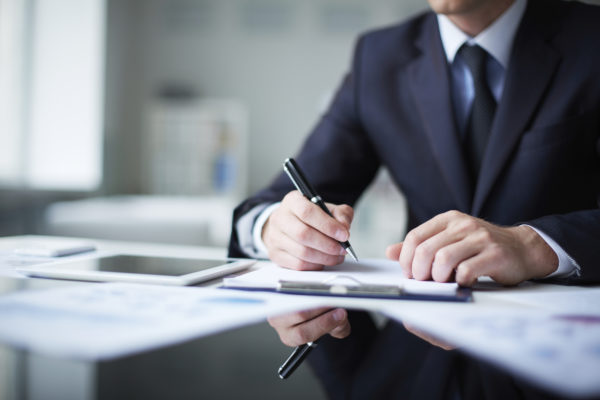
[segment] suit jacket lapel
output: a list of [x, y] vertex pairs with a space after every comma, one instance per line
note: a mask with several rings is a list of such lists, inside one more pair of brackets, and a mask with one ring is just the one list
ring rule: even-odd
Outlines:
[[555, 71], [559, 61], [559, 55], [550, 47], [541, 31], [547, 26], [552, 26], [552, 21], [532, 21], [533, 17], [527, 14], [531, 12], [531, 6], [524, 16], [514, 42], [513, 50], [507, 71], [503, 94], [498, 106], [479, 176], [475, 193], [472, 211], [473, 215], [479, 215], [495, 183], [518, 143], [521, 136], [531, 119]]
[[468, 212], [471, 207], [473, 190], [461, 144], [453, 114], [452, 103], [446, 56], [443, 49], [435, 16], [431, 14], [429, 19], [423, 25], [420, 37], [416, 39], [416, 44], [421, 50], [422, 54], [410, 63], [407, 67], [410, 87], [423, 123], [426, 134], [443, 176], [461, 211]]

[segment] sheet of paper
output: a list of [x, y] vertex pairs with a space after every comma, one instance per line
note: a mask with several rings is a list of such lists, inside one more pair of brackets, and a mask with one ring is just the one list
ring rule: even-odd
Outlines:
[[66, 358], [90, 360], [109, 359], [172, 344], [263, 320], [268, 316], [319, 306], [317, 299], [300, 296], [285, 296], [267, 293], [254, 293], [223, 289], [211, 289], [191, 287], [166, 287], [147, 285], [111, 283], [107, 284], [84, 284], [80, 286], [14, 293], [0, 298], [0, 340], [12, 345], [42, 353]]
[[410, 324], [440, 340], [456, 346], [465, 351], [501, 366], [520, 377], [525, 378], [545, 388], [567, 396], [600, 396], [600, 312], [596, 315], [581, 315], [575, 310], [560, 313], [525, 307], [487, 306], [471, 304], [455, 304], [439, 303], [435, 310], [430, 307], [426, 309], [421, 305], [412, 303], [410, 307], [389, 307], [382, 311], [390, 317]]
[[406, 292], [416, 294], [426, 294], [453, 295], [458, 287], [457, 283], [441, 283], [429, 281], [419, 281], [405, 278], [397, 262], [380, 259], [365, 259], [357, 263], [353, 261], [347, 261], [337, 266], [327, 267], [321, 271], [296, 271], [280, 267], [270, 262], [257, 263], [257, 270], [236, 277], [224, 279], [224, 285], [228, 287], [237, 287], [275, 289], [280, 280], [303, 282], [336, 283], [345, 284], [361, 283], [366, 284], [397, 285], [402, 287]]
[[498, 291], [484, 294], [487, 298], [507, 301], [540, 308], [551, 311], [562, 312], [574, 312], [581, 314], [600, 315], [600, 288], [564, 287], [557, 286], [549, 287], [536, 287], [529, 289], [519, 290]]

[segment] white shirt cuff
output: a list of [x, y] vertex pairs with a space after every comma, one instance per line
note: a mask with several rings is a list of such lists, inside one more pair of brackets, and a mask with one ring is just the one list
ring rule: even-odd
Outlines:
[[238, 236], [238, 240], [241, 248], [248, 256], [255, 258], [268, 258], [268, 252], [261, 238], [262, 229], [267, 219], [270, 215], [280, 203], [269, 204], [265, 203], [256, 206], [239, 218], [235, 226], [236, 231]]
[[557, 255], [559, 261], [558, 268], [552, 273], [546, 276], [545, 278], [565, 278], [574, 275], [578, 276], [580, 273], [580, 267], [557, 242], [550, 237], [548, 235], [532, 226], [524, 224], [528, 226], [541, 236]]
[[268, 251], [262, 239], [262, 230], [267, 220], [274, 210], [280, 206], [281, 202], [277, 202], [265, 208], [258, 217], [255, 222], [252, 231], [254, 246], [261, 258], [268, 258]]

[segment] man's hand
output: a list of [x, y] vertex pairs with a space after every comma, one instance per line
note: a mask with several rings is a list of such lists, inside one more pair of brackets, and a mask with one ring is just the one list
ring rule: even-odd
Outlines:
[[449, 211], [433, 218], [409, 232], [403, 242], [389, 246], [386, 252], [388, 258], [398, 260], [405, 274], [419, 280], [433, 280], [441, 282], [456, 280], [462, 286], [472, 286], [480, 276], [489, 276], [497, 282], [508, 285], [516, 284], [529, 279], [545, 277], [556, 270], [558, 266], [558, 257], [548, 245], [534, 230], [527, 226], [505, 227], [497, 226], [480, 219], [455, 211]]
[[347, 205], [335, 205], [327, 204], [334, 217], [333, 218], [307, 199], [297, 191], [292, 191], [286, 195], [281, 204], [269, 217], [263, 228], [262, 239], [266, 246], [271, 260], [281, 266], [299, 270], [317, 270], [322, 269], [323, 265], [337, 265], [344, 261], [346, 250], [338, 243], [348, 240], [350, 227], [353, 217], [353, 209]]
[[268, 319], [269, 324], [276, 330], [279, 335], [280, 339], [285, 345], [295, 347], [310, 342], [315, 341], [323, 335], [328, 334], [336, 338], [342, 339], [349, 335], [351, 330], [348, 318], [347, 311], [343, 309], [320, 308], [316, 309], [289, 314]]

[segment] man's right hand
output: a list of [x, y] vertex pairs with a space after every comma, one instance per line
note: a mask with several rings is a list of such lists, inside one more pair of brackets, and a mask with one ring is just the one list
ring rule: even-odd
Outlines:
[[287, 268], [299, 270], [320, 270], [325, 265], [329, 266], [339, 264], [344, 261], [346, 250], [338, 243], [348, 240], [350, 227], [353, 217], [353, 209], [347, 205], [326, 204], [335, 218], [332, 218], [315, 204], [311, 202], [298, 191], [292, 191], [286, 195], [281, 204], [269, 217], [262, 230], [262, 238], [268, 251], [270, 259], [277, 264]]

